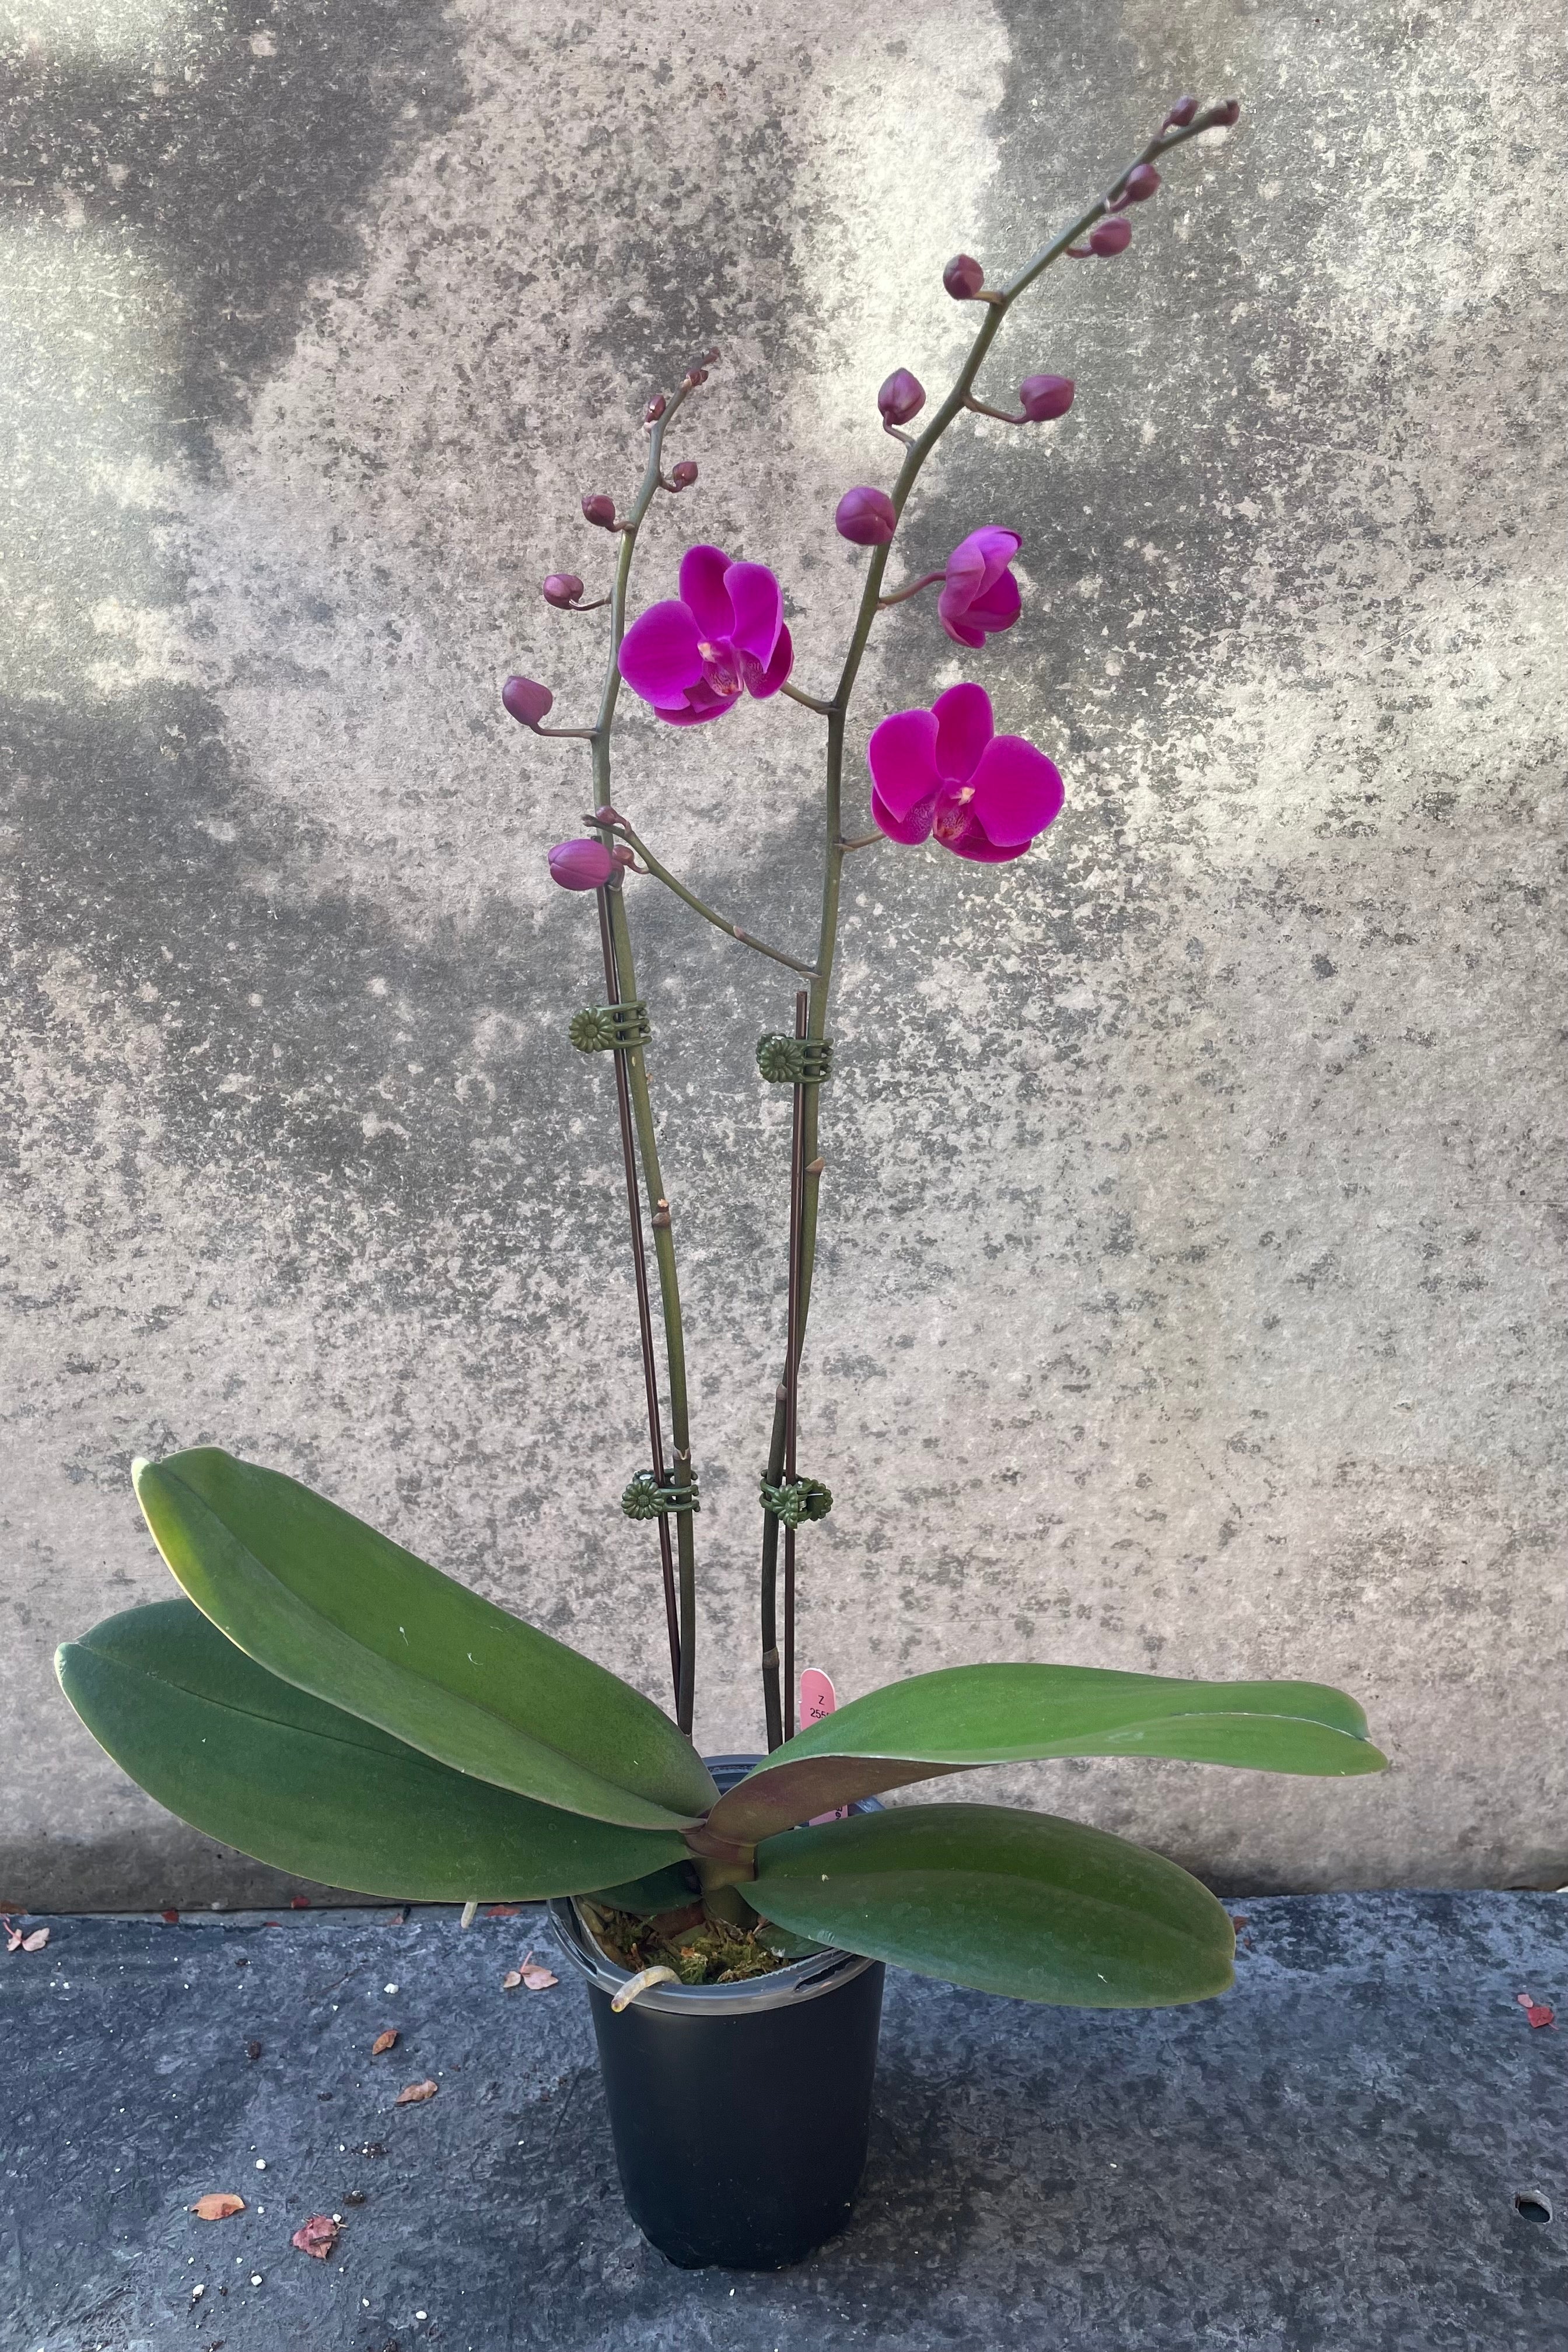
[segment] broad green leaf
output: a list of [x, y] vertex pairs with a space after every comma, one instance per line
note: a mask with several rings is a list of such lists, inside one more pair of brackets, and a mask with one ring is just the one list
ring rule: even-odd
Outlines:
[[548, 1804], [625, 1825], [665, 1830], [702, 1817], [717, 1790], [690, 1744], [661, 1710], [611, 1673], [444, 1575], [350, 1514], [289, 1477], [206, 1447], [134, 1466], [135, 1490], [161, 1552], [184, 1591], [230, 1640], [274, 1675], [464, 1772]]
[[997, 1807], [957, 1804], [905, 1807], [768, 1838], [757, 1850], [758, 1877], [746, 1892], [763, 1916], [800, 1934], [967, 1987], [1042, 2002], [1085, 2007], [1153, 2007], [1211, 1999], [1232, 1982], [1234, 1932], [1225, 1907], [1198, 1882], [1168, 1860], [1104, 1832], [1058, 1818]]
[[683, 1909], [698, 1900], [700, 1890], [694, 1868], [689, 1864], [673, 1864], [639, 1879], [590, 1891], [591, 1899], [602, 1909], [621, 1911], [647, 1917]]
[[1348, 1775], [1385, 1769], [1386, 1760], [1367, 1738], [1364, 1715], [1353, 1700], [1330, 1686], [1295, 1682], [1213, 1683], [1074, 1666], [1025, 1664], [976, 1665], [940, 1670], [881, 1688], [843, 1706], [777, 1749], [713, 1807], [710, 1825], [715, 1835], [742, 1841], [762, 1838], [862, 1797], [951, 1771], [1005, 1761], [1089, 1756], [1151, 1756], [1300, 1774]]
[[93, 1736], [149, 1795], [205, 1833], [278, 1868], [354, 1891], [407, 1900], [521, 1900], [577, 1892], [658, 1868], [685, 1852], [678, 1833], [616, 1827], [552, 1808], [446, 1768], [366, 1723], [278, 1680], [226, 1640], [189, 1601], [179, 1598], [118, 1614], [59, 1650], [56, 1665], [66, 1695]]

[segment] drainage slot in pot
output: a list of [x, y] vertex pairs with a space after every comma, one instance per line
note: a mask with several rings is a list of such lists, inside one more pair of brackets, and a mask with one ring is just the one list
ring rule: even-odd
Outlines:
[[1513, 2200], [1515, 2211], [1526, 2221], [1538, 2224], [1548, 2223], [1552, 2220], [1552, 2208], [1547, 2198], [1540, 2192], [1531, 2190], [1517, 2193]]

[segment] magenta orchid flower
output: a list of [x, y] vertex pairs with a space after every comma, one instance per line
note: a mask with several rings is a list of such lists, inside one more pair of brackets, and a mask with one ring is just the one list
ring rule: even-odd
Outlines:
[[687, 550], [679, 572], [679, 596], [649, 606], [626, 631], [617, 660], [622, 677], [664, 720], [688, 726], [717, 718], [734, 706], [743, 689], [756, 699], [774, 695], [790, 675], [794, 656], [790, 633], [784, 624], [782, 591], [773, 572], [759, 564], [732, 561], [716, 546], [698, 545]]
[[1007, 629], [1017, 620], [1021, 608], [1020, 591], [1009, 567], [1023, 543], [1018, 533], [994, 526], [984, 526], [967, 536], [949, 557], [938, 608], [942, 626], [954, 641], [972, 648], [983, 647], [988, 635]]
[[954, 854], [975, 862], [1007, 862], [1021, 856], [1060, 812], [1064, 797], [1062, 782], [1055, 764], [1020, 736], [994, 734], [991, 699], [976, 683], [961, 683], [942, 693], [930, 709], [910, 709], [889, 716], [874, 730], [867, 750], [873, 783], [871, 808], [876, 825], [889, 837], [904, 844], [921, 844], [932, 835]]

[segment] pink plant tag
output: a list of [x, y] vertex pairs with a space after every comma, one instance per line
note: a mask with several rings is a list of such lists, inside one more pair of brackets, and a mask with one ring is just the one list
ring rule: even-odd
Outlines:
[[[799, 1724], [803, 1730], [836, 1712], [837, 1699], [833, 1684], [826, 1674], [817, 1669], [805, 1669], [801, 1675], [799, 1696]], [[809, 1826], [848, 1817], [848, 1807], [843, 1807], [813, 1818]]]

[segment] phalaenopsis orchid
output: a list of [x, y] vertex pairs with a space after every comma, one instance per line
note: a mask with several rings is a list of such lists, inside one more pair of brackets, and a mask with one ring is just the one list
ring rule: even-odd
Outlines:
[[[206, 1444], [133, 1467], [138, 1499], [183, 1595], [112, 1617], [59, 1654], [64, 1689], [100, 1741], [156, 1798], [210, 1836], [305, 1877], [402, 1900], [581, 1898], [580, 1914], [634, 1968], [615, 2011], [654, 1979], [731, 1982], [830, 1946], [985, 1990], [1083, 2006], [1144, 2006], [1205, 1999], [1229, 1983], [1235, 1934], [1223, 1905], [1177, 1865], [1097, 1830], [1020, 1809], [952, 1803], [865, 1808], [877, 1794], [989, 1762], [1132, 1754], [1338, 1776], [1382, 1769], [1356, 1704], [1317, 1683], [1199, 1681], [1070, 1664], [953, 1664], [908, 1677], [826, 1712], [816, 1673], [807, 1722], [795, 1729], [796, 1547], [833, 1507], [828, 1485], [796, 1461], [798, 1398], [824, 1171], [820, 1102], [834, 1063], [827, 1028], [845, 860], [936, 847], [968, 862], [1014, 867], [1037, 850], [1065, 803], [1051, 750], [1017, 732], [1000, 650], [1029, 643], [1030, 617], [1014, 570], [1023, 541], [1008, 519], [975, 513], [941, 571], [883, 587], [910, 499], [932, 452], [967, 413], [1004, 420], [1035, 440], [1074, 405], [1073, 377], [1034, 368], [1004, 407], [975, 389], [1016, 304], [1057, 260], [1126, 257], [1131, 209], [1158, 196], [1159, 163], [1189, 140], [1230, 128], [1239, 110], [1181, 99], [1128, 170], [1008, 278], [961, 253], [941, 273], [947, 293], [979, 314], [967, 357], [935, 404], [908, 364], [887, 374], [874, 404], [902, 457], [890, 486], [848, 486], [830, 522], [864, 561], [858, 610], [835, 678], [808, 623], [798, 649], [784, 621], [787, 586], [768, 563], [699, 538], [657, 553], [656, 593], [632, 615], [633, 561], [658, 501], [695, 489], [697, 463], [666, 455], [719, 353], [707, 351], [646, 407], [647, 462], [629, 504], [590, 489], [581, 513], [617, 551], [602, 594], [572, 569], [544, 578], [542, 602], [558, 615], [606, 610], [604, 688], [591, 723], [550, 728], [552, 690], [521, 674], [503, 685], [505, 711], [538, 734], [587, 744], [594, 794], [581, 830], [547, 851], [553, 881], [595, 908], [605, 999], [571, 1018], [573, 1044], [612, 1057], [647, 1421], [648, 1461], [626, 1479], [620, 1508], [657, 1536], [664, 1590], [675, 1720], [627, 1682], [449, 1578], [296, 1480]], [[792, 1090], [786, 1320], [761, 1489], [760, 1664], [768, 1751], [723, 1790], [692, 1745], [698, 1494], [672, 1211], [650, 1093], [658, 1030], [636, 979], [628, 897], [648, 878], [797, 980], [792, 1013], [756, 1046], [760, 1078]], [[754, 699], [760, 722], [820, 735], [822, 899], [816, 947], [800, 956], [744, 932], [663, 865], [615, 801], [611, 761], [623, 684], [672, 730], [713, 724]], [[956, 645], [975, 671], [919, 708], [857, 714], [851, 704], [872, 632], [896, 629], [945, 669]], [[658, 731], [658, 751], [679, 760], [684, 738]], [[663, 1377], [655, 1347], [655, 1291], [665, 1337]]]

